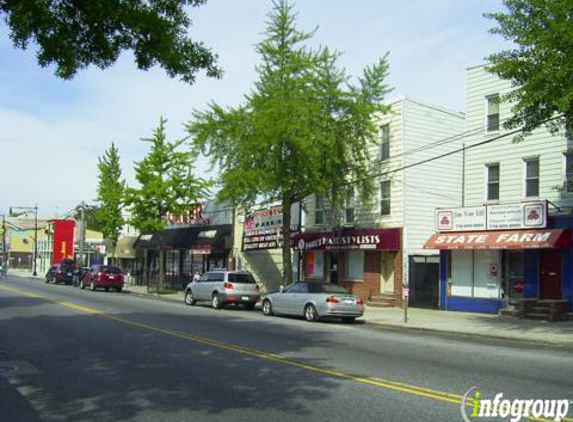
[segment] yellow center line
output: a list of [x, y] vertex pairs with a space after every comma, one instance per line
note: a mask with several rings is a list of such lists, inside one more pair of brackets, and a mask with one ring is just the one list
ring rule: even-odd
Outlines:
[[[2, 289], [51, 302], [76, 311], [104, 318], [125, 324], [143, 330], [156, 332], [168, 336], [191, 341], [220, 349], [279, 363], [318, 373], [354, 381], [355, 382], [400, 392], [444, 402], [460, 405], [462, 401], [462, 396], [451, 393], [402, 382], [376, 377], [363, 377], [333, 369], [329, 369], [307, 364], [276, 354], [241, 346], [183, 332], [171, 330], [122, 318], [118, 316], [103, 312], [96, 309], [64, 301], [60, 301], [52, 298], [27, 291], [4, 286], [0, 286]], [[535, 421], [552, 421], [547, 419], [531, 417], [523, 418]], [[465, 403], [466, 407], [472, 407], [472, 400], [468, 398]], [[573, 422], [572, 418], [563, 418], [562, 421]]]

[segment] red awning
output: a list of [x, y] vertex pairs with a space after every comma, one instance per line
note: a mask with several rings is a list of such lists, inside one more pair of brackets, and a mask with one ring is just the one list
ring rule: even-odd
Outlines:
[[551, 248], [564, 248], [569, 247], [571, 243], [569, 229], [538, 229], [533, 230], [493, 231], [471, 232], [441, 233], [433, 234], [423, 247], [427, 249], [528, 249]]

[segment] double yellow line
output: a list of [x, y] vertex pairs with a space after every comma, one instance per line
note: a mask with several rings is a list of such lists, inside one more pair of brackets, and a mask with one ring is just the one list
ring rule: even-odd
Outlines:
[[[364, 377], [332, 369], [328, 369], [306, 364], [280, 355], [211, 339], [206, 337], [189, 334], [184, 332], [171, 330], [151, 325], [133, 321], [100, 311], [96, 309], [68, 302], [58, 300], [27, 291], [4, 286], [0, 286], [1, 289], [51, 302], [73, 310], [119, 322], [136, 328], [190, 341], [224, 350], [283, 364], [313, 372], [353, 381], [359, 383], [427, 398], [460, 406], [463, 400], [462, 396], [434, 389], [422, 387], [414, 384], [400, 382], [382, 378], [370, 377]], [[538, 421], [552, 421], [548, 419], [529, 417], [524, 419]], [[571, 418], [563, 418], [564, 422], [573, 422]], [[467, 402], [463, 405], [470, 407], [472, 402]]]

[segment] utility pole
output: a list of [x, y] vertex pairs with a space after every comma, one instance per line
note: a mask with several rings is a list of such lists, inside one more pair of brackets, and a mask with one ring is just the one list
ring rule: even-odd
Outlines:
[[3, 213], [2, 218], [2, 262], [4, 267], [8, 266], [7, 265], [7, 257], [6, 236], [6, 225], [5, 216]]
[[88, 266], [87, 260], [84, 261], [84, 250], [86, 230], [85, 213], [85, 203], [83, 200], [81, 203], [80, 213], [79, 244], [79, 250], [80, 262], [82, 266]]

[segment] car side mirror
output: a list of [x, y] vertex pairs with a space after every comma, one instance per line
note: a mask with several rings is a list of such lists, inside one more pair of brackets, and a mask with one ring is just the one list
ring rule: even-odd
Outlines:
[[280, 285], [279, 288], [279, 292], [281, 292], [281, 294], [284, 290], [284, 285]]

